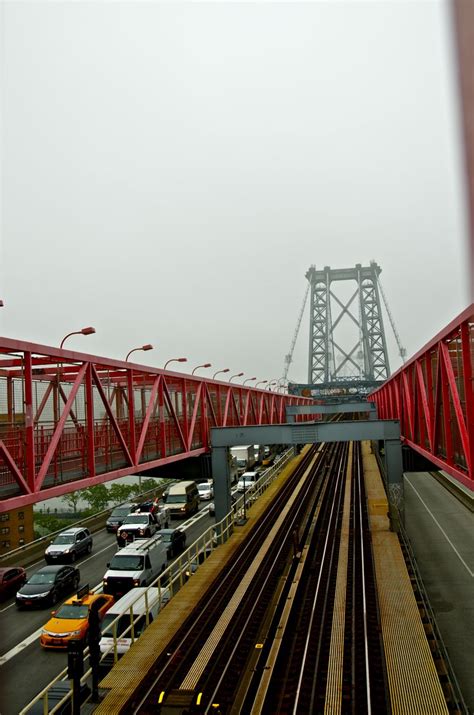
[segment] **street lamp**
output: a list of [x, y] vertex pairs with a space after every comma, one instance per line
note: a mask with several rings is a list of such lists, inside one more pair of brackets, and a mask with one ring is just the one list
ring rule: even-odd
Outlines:
[[140, 347], [137, 347], [129, 351], [124, 361], [128, 361], [129, 357], [133, 352], [138, 351], [148, 351], [153, 349], [153, 345], [149, 344], [146, 344]]
[[265, 389], [270, 390], [271, 386], [275, 384], [277, 384], [277, 380], [274, 380], [270, 381]]
[[252, 378], [248, 378], [243, 381], [243, 385], [245, 385], [247, 381], [252, 381], [256, 380], [256, 377], [250, 377]]
[[183, 362], [187, 362], [187, 358], [185, 357], [182, 357], [178, 358], [174, 358], [167, 360], [167, 362], [165, 364], [163, 369], [166, 369], [167, 365], [171, 362], [173, 362], [173, 361], [182, 363]]
[[66, 339], [73, 335], [77, 335], [81, 334], [86, 335], [94, 334], [96, 331], [94, 327], [90, 326], [83, 328], [79, 331], [74, 331], [66, 335], [62, 340], [60, 344], [60, 349], [62, 348], [64, 343]]
[[259, 387], [258, 386], [258, 385], [267, 383], [268, 381], [266, 380], [262, 380], [257, 383], [256, 382], [255, 388]]
[[229, 382], [231, 382], [231, 380], [235, 377], [240, 377], [244, 375], [244, 373], [242, 372], [239, 373], [234, 375], [229, 378]]
[[213, 379], [215, 379], [216, 375], [223, 373], [226, 373], [230, 371], [230, 369], [228, 368], [224, 368], [226, 369], [219, 370], [213, 374]]
[[206, 364], [199, 365], [195, 367], [192, 371], [191, 375], [194, 375], [196, 370], [200, 368], [208, 368], [212, 366], [211, 363], [204, 363]]

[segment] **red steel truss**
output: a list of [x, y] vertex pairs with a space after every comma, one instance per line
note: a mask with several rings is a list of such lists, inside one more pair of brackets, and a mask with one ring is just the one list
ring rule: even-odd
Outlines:
[[5, 511], [169, 463], [209, 451], [210, 427], [284, 423], [286, 405], [311, 404], [313, 400], [178, 373], [0, 337], [0, 513]]
[[403, 441], [470, 489], [474, 491], [474, 389], [473, 385], [474, 343], [474, 303], [464, 311], [368, 398], [377, 404], [379, 418], [399, 419]]

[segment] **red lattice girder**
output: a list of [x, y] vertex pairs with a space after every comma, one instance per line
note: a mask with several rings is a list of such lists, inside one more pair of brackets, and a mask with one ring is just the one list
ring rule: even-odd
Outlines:
[[[209, 450], [209, 435], [211, 426], [273, 423], [284, 420], [286, 405], [313, 404], [311, 399], [274, 393], [241, 385], [236, 385], [126, 362], [0, 337], [0, 511], [5, 511], [124, 476], [203, 454]], [[192, 398], [194, 402], [190, 415], [189, 402]]]
[[111, 424], [118, 439], [124, 454], [129, 464], [133, 466], [133, 460], [131, 456], [127, 445], [120, 428], [114, 415], [111, 407], [106, 396], [99, 378], [96, 368], [92, 365], [92, 379], [99, 392], [101, 398]]
[[40, 490], [46, 475], [50, 464], [60, 439], [68, 416], [70, 412], [76, 395], [84, 377], [88, 365], [85, 362], [81, 367], [74, 382], [71, 392], [64, 408], [63, 412], [55, 429], [44, 460], [38, 473], [36, 480], [36, 488]]
[[136, 463], [139, 463], [143, 449], [148, 428], [152, 414], [156, 406], [156, 402], [157, 398], [159, 385], [162, 377], [159, 375], [155, 377], [146, 413], [138, 443], [136, 454]]
[[471, 305], [452, 322], [368, 398], [377, 404], [379, 417], [399, 420], [403, 441], [453, 476], [470, 489], [474, 491], [474, 399], [473, 376], [474, 344], [474, 305]]

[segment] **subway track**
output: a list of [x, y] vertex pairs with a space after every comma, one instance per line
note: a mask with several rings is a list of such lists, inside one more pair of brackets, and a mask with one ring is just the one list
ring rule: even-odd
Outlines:
[[[169, 712], [209, 713], [323, 713], [391, 712], [387, 698], [374, 575], [366, 510], [361, 457], [358, 445], [333, 444], [311, 449], [261, 521], [249, 535], [244, 546], [229, 564], [218, 583], [213, 585], [173, 639], [136, 695], [127, 704], [126, 712], [144, 713]], [[342, 582], [338, 569], [341, 553], [347, 561]]]

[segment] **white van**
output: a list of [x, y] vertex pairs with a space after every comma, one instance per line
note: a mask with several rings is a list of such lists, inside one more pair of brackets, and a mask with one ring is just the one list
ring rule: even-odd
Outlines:
[[167, 546], [162, 540], [159, 532], [154, 536], [148, 539], [138, 539], [116, 552], [108, 566], [108, 569], [103, 578], [103, 592], [119, 598], [135, 587], [147, 586], [164, 571], [167, 566]]
[[239, 493], [248, 492], [252, 492], [255, 488], [256, 483], [259, 476], [257, 472], [253, 471], [244, 472], [240, 478], [237, 486], [237, 490]]
[[105, 667], [111, 667], [115, 661], [114, 656], [115, 649], [119, 658], [128, 651], [134, 641], [139, 637], [149, 624], [155, 620], [159, 612], [170, 601], [170, 592], [168, 588], [149, 587], [151, 588], [138, 587], [133, 589], [119, 599], [107, 612], [101, 624], [101, 631], [100, 650], [102, 654], [106, 654], [101, 661], [101, 665]]

